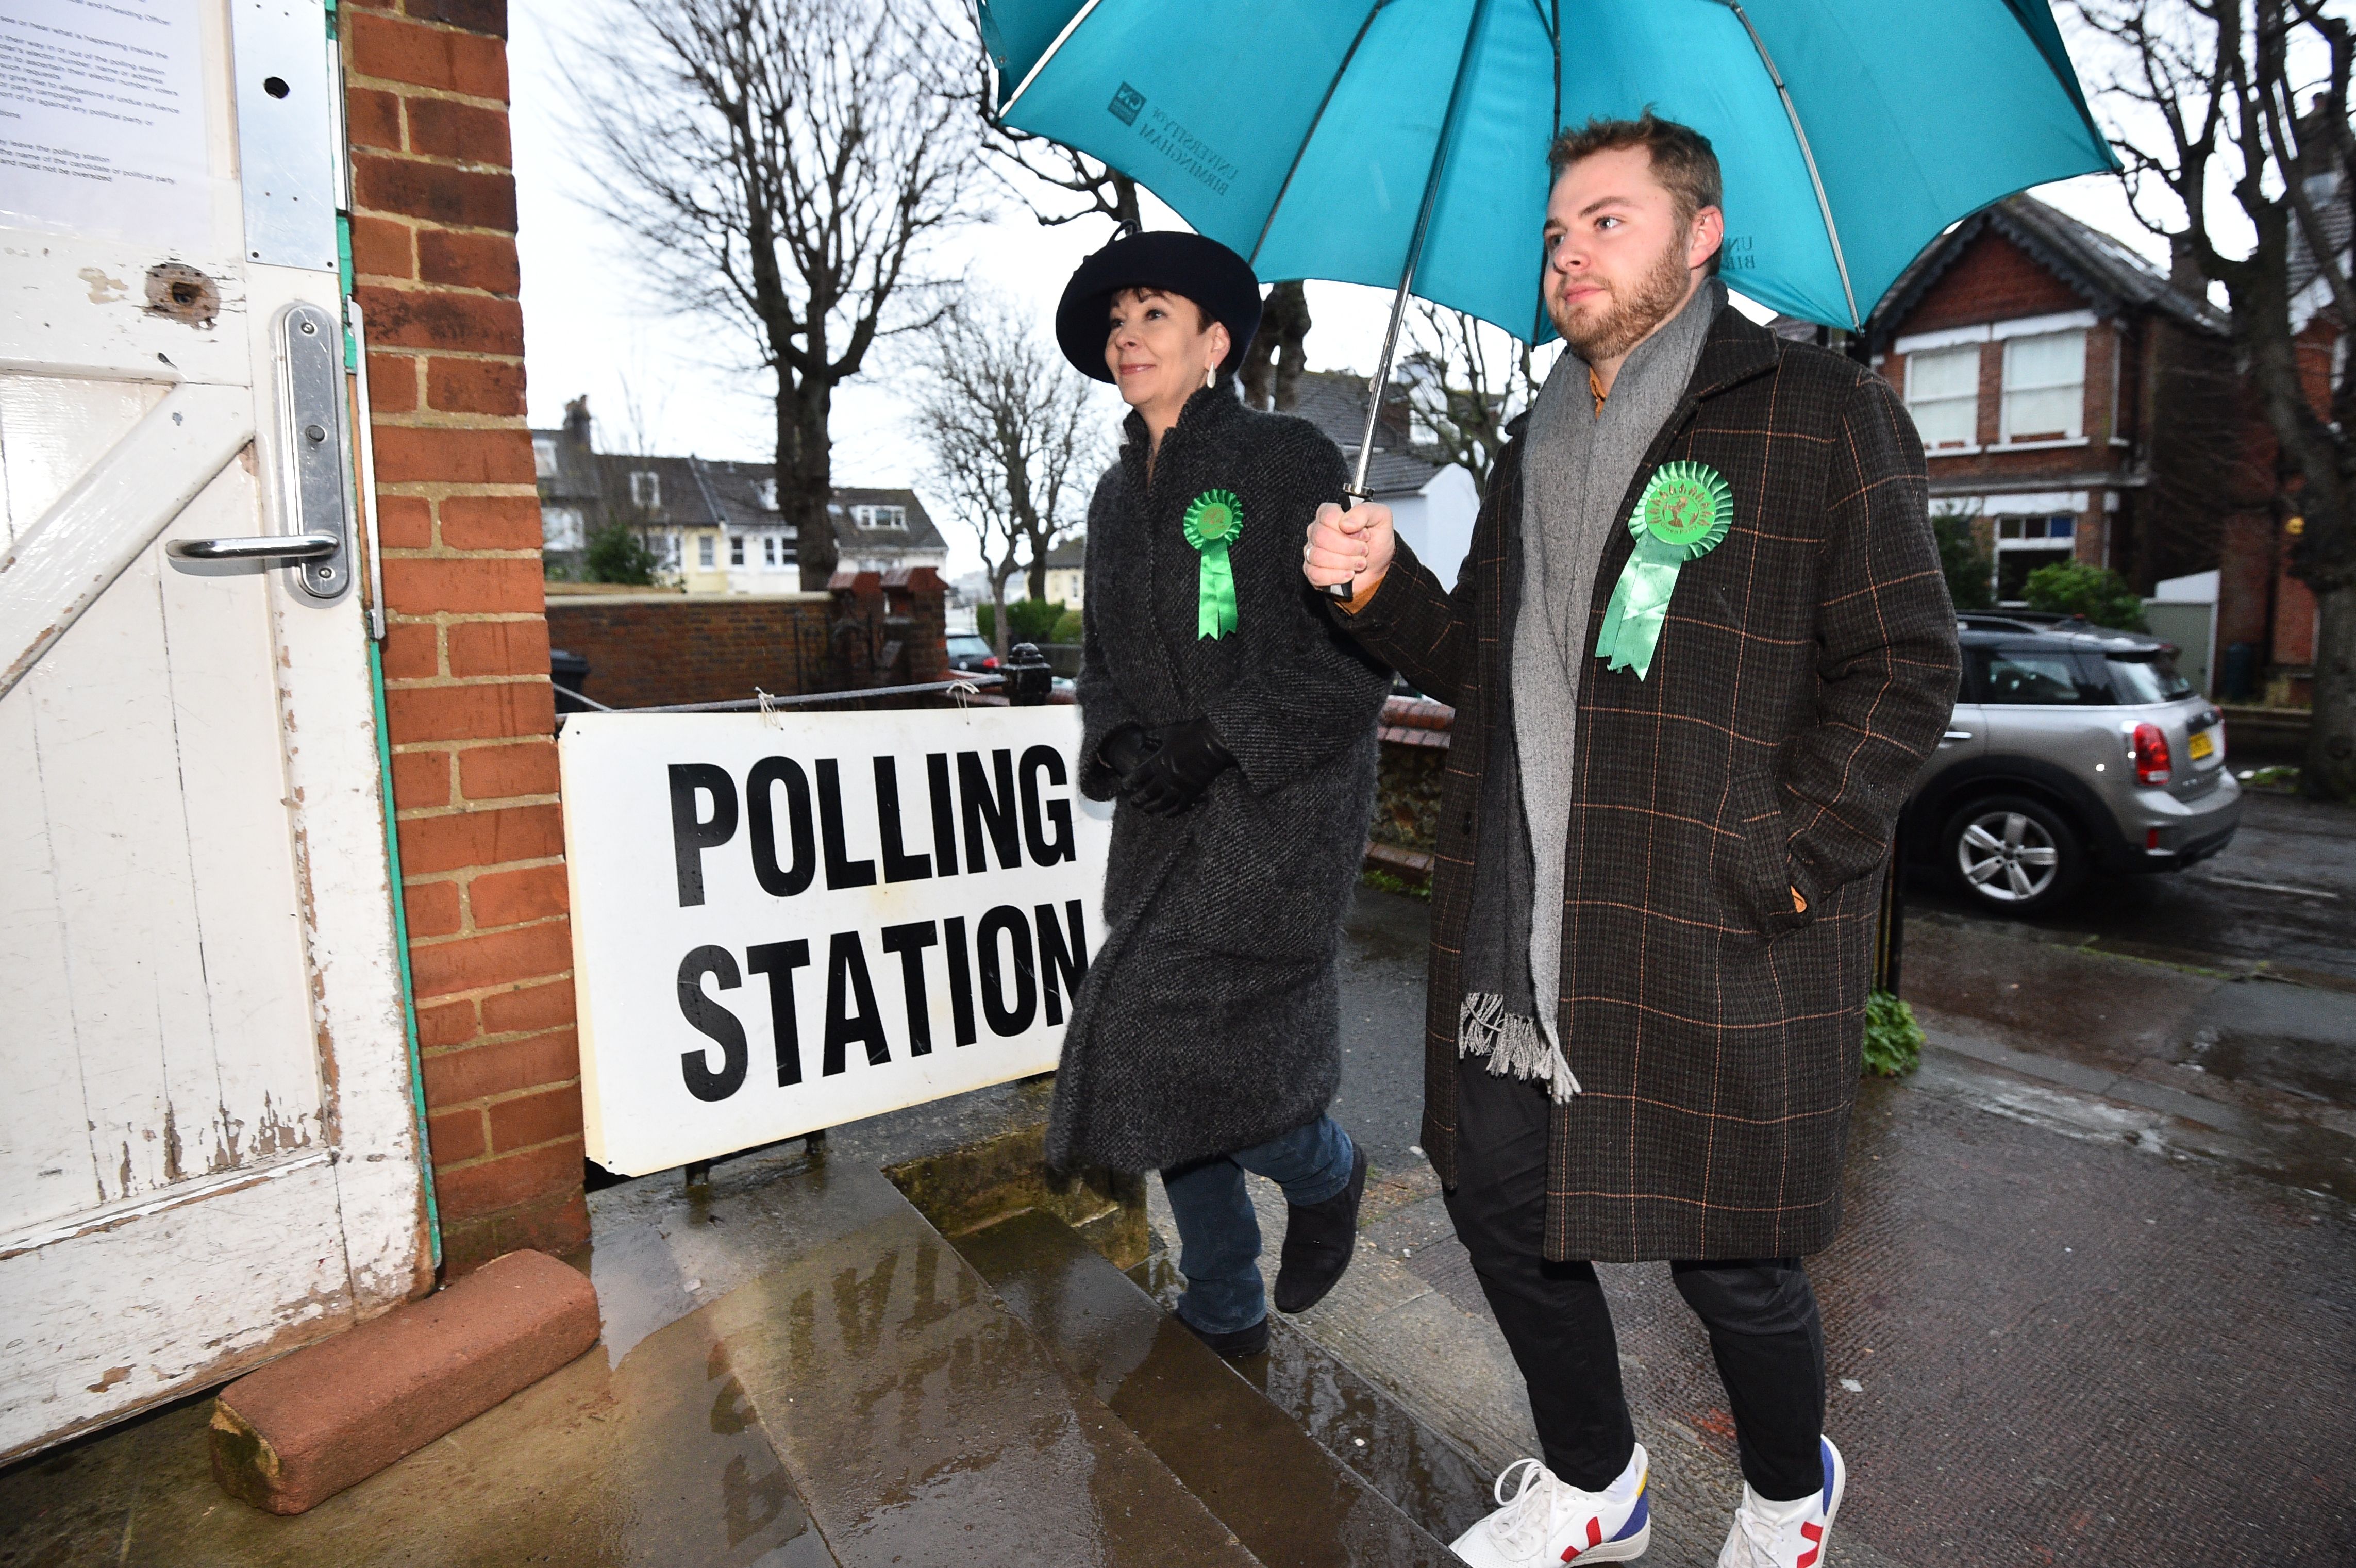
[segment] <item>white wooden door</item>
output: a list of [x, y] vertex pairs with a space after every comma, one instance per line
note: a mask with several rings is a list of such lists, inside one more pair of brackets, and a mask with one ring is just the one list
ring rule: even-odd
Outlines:
[[[398, 983], [364, 611], [348, 569], [332, 597], [305, 591], [302, 565], [182, 558], [173, 542], [304, 532], [297, 447], [306, 436], [336, 464], [349, 448], [348, 407], [289, 430], [283, 313], [308, 301], [316, 335], [341, 338], [335, 210], [342, 159], [327, 16], [316, 0], [0, 0], [0, 48], [22, 69], [0, 80], [0, 1460], [210, 1382], [399, 1302], [430, 1279], [412, 1088]], [[358, 561], [356, 491], [341, 498]]]

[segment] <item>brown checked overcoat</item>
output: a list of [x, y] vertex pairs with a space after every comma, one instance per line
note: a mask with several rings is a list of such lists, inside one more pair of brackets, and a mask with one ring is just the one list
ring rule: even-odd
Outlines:
[[[1924, 456], [1911, 420], [1888, 383], [1840, 355], [1783, 340], [1728, 307], [1717, 317], [1685, 395], [1641, 464], [1618, 512], [1625, 520], [1656, 466], [1676, 459], [1709, 464], [1730, 483], [1735, 515], [1722, 543], [1683, 567], [1647, 678], [1588, 659], [1580, 689], [1558, 1018], [1582, 1093], [1553, 1111], [1546, 1240], [1548, 1258], [1612, 1261], [1786, 1257], [1821, 1251], [1835, 1236], [1882, 869], [1903, 797], [1949, 719], [1959, 668], [1954, 620], [1928, 522]], [[1377, 591], [1355, 615], [1333, 611], [1362, 643], [1456, 712], [1444, 780], [1434, 885], [1423, 1142], [1443, 1183], [1454, 1181], [1458, 1013], [1483, 770], [1514, 764], [1511, 736], [1494, 734], [1487, 697], [1499, 690], [1505, 648], [1499, 596], [1509, 532], [1522, 526], [1521, 439], [1502, 452], [1452, 594], [1403, 545]], [[1633, 540], [1622, 526], [1606, 545], [1584, 636], [1590, 650]]]

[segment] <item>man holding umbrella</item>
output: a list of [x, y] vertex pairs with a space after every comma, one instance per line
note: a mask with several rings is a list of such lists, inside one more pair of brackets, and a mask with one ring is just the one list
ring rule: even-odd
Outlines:
[[1629, 1562], [1648, 1545], [1651, 1500], [1594, 1262], [1663, 1261], [1707, 1328], [1737, 1428], [1745, 1490], [1719, 1561], [1724, 1568], [1815, 1568], [1842, 1497], [1844, 1463], [1824, 1434], [1824, 1338], [1803, 1259], [1835, 1238], [1880, 875], [1901, 800], [1950, 714], [1958, 667], [1954, 619], [1930, 530], [1920, 440], [1891, 388], [1847, 359], [1782, 339], [1730, 309], [1715, 273], [1723, 231], [1718, 160], [1704, 136], [1650, 114], [1563, 133], [1549, 150], [1543, 300], [1568, 345], [1523, 429], [1499, 459], [1452, 595], [1396, 535], [1385, 507], [1321, 508], [1303, 551], [1309, 582], [1351, 594], [1334, 616], [1368, 650], [1456, 710], [1435, 877], [1424, 1137], [1457, 1228], [1526, 1379], [1544, 1453], [1499, 1477], [1499, 1509], [1455, 1544], [1474, 1565]]

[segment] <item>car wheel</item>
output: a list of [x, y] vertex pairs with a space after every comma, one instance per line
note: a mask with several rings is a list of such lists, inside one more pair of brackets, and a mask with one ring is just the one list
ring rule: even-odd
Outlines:
[[1951, 816], [1942, 837], [1945, 863], [1962, 892], [1975, 904], [2009, 915], [2025, 917], [2067, 898], [2083, 883], [2088, 868], [2087, 854], [2075, 831], [2056, 811], [2038, 800], [2018, 796], [1989, 796], [1969, 803]]

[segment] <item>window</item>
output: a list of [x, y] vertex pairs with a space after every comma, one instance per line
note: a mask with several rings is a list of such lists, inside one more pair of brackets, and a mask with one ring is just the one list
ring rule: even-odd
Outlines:
[[2086, 332], [2080, 330], [2011, 338], [2004, 343], [2002, 419], [2003, 438], [2008, 442], [2078, 439], [2083, 434]]
[[632, 471], [630, 478], [630, 493], [633, 505], [649, 510], [657, 509], [661, 505], [659, 475], [653, 471]]
[[548, 478], [557, 472], [557, 455], [555, 440], [552, 437], [536, 437], [533, 442], [536, 477]]
[[1916, 352], [1907, 358], [1907, 403], [1926, 450], [1972, 446], [1977, 443], [1977, 415], [1981, 349], [1976, 343], [1945, 349]]
[[729, 536], [729, 559], [731, 566], [743, 566], [745, 563], [745, 537], [740, 534]]
[[2000, 542], [2065, 542], [2074, 538], [2074, 516], [2058, 516], [2050, 518], [2005, 518], [1998, 520], [1997, 535]]
[[698, 537], [698, 559], [700, 566], [706, 569], [715, 566], [716, 544], [716, 536], [705, 532]]
[[584, 521], [581, 510], [573, 507], [543, 506], [543, 548], [552, 550], [577, 550], [584, 547]]
[[681, 538], [677, 532], [665, 532], [655, 536], [652, 541], [659, 562], [667, 569], [677, 569], [681, 560]]
[[2063, 651], [1973, 650], [1984, 701], [1990, 703], [2048, 705], [2105, 702], [2108, 694], [2083, 683], [2074, 658]]
[[775, 533], [769, 533], [763, 536], [762, 543], [763, 564], [766, 566], [774, 568], [779, 564], [780, 541]]
[[2105, 661], [2113, 687], [2113, 700], [2123, 704], [2144, 704], [2173, 702], [2192, 694], [2191, 683], [2179, 671], [2171, 657], [2163, 650], [2148, 655], [2109, 655]]
[[777, 510], [777, 482], [774, 478], [759, 480], [755, 486], [758, 503], [763, 510], [773, 511]]
[[851, 510], [855, 525], [863, 530], [886, 530], [905, 531], [905, 507], [896, 505], [858, 505]]

